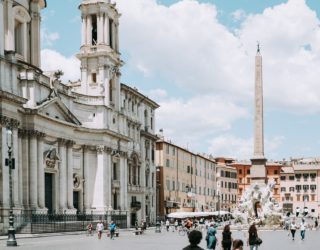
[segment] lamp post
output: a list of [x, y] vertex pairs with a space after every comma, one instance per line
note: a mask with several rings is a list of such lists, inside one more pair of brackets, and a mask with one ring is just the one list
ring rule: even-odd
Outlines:
[[12, 192], [13, 194], [12, 187], [12, 171], [15, 167], [15, 160], [12, 156], [12, 130], [11, 128], [7, 128], [7, 140], [8, 154], [8, 158], [5, 159], [5, 165], [9, 167], [9, 187], [10, 205], [10, 209], [9, 214], [10, 212], [9, 221], [8, 238], [7, 242], [7, 246], [9, 247], [13, 246], [17, 246], [17, 242], [15, 236], [14, 220], [13, 211], [13, 197]]
[[161, 224], [159, 216], [160, 210], [160, 166], [157, 166], [156, 169], [156, 228], [155, 232], [157, 233], [161, 233]]

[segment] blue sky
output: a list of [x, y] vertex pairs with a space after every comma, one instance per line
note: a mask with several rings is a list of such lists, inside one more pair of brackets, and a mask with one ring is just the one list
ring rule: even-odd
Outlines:
[[[158, 101], [161, 106], [157, 113], [158, 129], [163, 128], [165, 136], [173, 142], [197, 152], [209, 153], [218, 156], [229, 156], [241, 159], [249, 159], [253, 152], [252, 138], [253, 134], [253, 99], [254, 59], [257, 39], [261, 42], [264, 70], [265, 116], [265, 154], [268, 159], [280, 160], [284, 158], [319, 156], [320, 138], [318, 131], [320, 126], [320, 86], [317, 72], [320, 66], [320, 4], [318, 0], [272, 0], [268, 1], [252, 0], [195, 0], [115, 0], [122, 15], [120, 22], [120, 43], [122, 58], [126, 63], [122, 70], [122, 81], [137, 88], [150, 97]], [[65, 81], [79, 77], [77, 60], [73, 56], [78, 52], [80, 45], [80, 14], [78, 7], [80, 0], [66, 0], [62, 6], [61, 1], [47, 0], [48, 6], [43, 12], [42, 25], [43, 68], [50, 70], [60, 66], [65, 73]]]

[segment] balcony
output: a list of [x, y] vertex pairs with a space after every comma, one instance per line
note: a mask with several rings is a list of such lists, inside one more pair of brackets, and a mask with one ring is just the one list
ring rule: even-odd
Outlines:
[[132, 185], [128, 184], [128, 192], [135, 193], [143, 193], [145, 191], [144, 187], [135, 185]]
[[120, 180], [112, 180], [112, 187], [115, 188], [120, 188]]
[[131, 204], [131, 208], [136, 210], [140, 210], [141, 208], [141, 202], [137, 201], [132, 201]]

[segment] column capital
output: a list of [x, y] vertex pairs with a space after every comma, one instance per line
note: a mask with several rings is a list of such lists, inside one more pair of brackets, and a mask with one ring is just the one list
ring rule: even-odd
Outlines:
[[111, 154], [113, 150], [111, 147], [105, 147], [105, 152], [109, 154]]
[[104, 152], [105, 148], [106, 147], [102, 145], [98, 145], [97, 147], [96, 145], [96, 149], [98, 154], [102, 154]]
[[66, 145], [69, 147], [74, 147], [72, 146], [76, 144], [75, 141], [71, 140], [67, 140]]
[[29, 137], [34, 138], [36, 138], [40, 136], [40, 132], [36, 130], [28, 130], [27, 133], [29, 136]]
[[58, 140], [57, 140], [59, 144], [59, 145], [64, 146], [68, 143], [68, 140], [63, 138], [58, 138]]
[[3, 127], [9, 127], [15, 129], [19, 127], [20, 123], [18, 120], [11, 118], [10, 118], [6, 116], [0, 115], [0, 125]]

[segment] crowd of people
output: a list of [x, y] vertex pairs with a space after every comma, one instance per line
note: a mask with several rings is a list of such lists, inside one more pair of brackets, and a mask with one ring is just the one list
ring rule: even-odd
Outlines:
[[[96, 228], [97, 229], [95, 229], [99, 240], [100, 238], [101, 240], [104, 231], [106, 228], [107, 232], [107, 236], [110, 237], [111, 240], [114, 240], [115, 236], [115, 235], [117, 228], [116, 224], [112, 221], [108, 224], [105, 225], [101, 220], [97, 223]], [[92, 235], [94, 234], [94, 230], [92, 222], [87, 225], [87, 235]]]
[[[243, 250], [244, 242], [240, 239], [232, 239], [232, 233], [230, 229], [230, 225], [226, 224], [224, 227], [221, 237], [221, 246], [223, 250]], [[218, 245], [218, 241], [216, 225], [211, 223], [207, 230], [206, 237], [205, 237], [207, 249], [211, 250], [215, 250]], [[247, 244], [250, 248], [250, 250], [257, 250], [262, 243], [261, 237], [259, 239], [258, 232], [256, 227], [253, 223], [249, 228], [248, 233]], [[198, 230], [192, 230], [188, 235], [189, 240], [190, 244], [186, 247], [182, 250], [202, 250], [204, 249], [198, 246], [202, 239], [202, 232]]]

